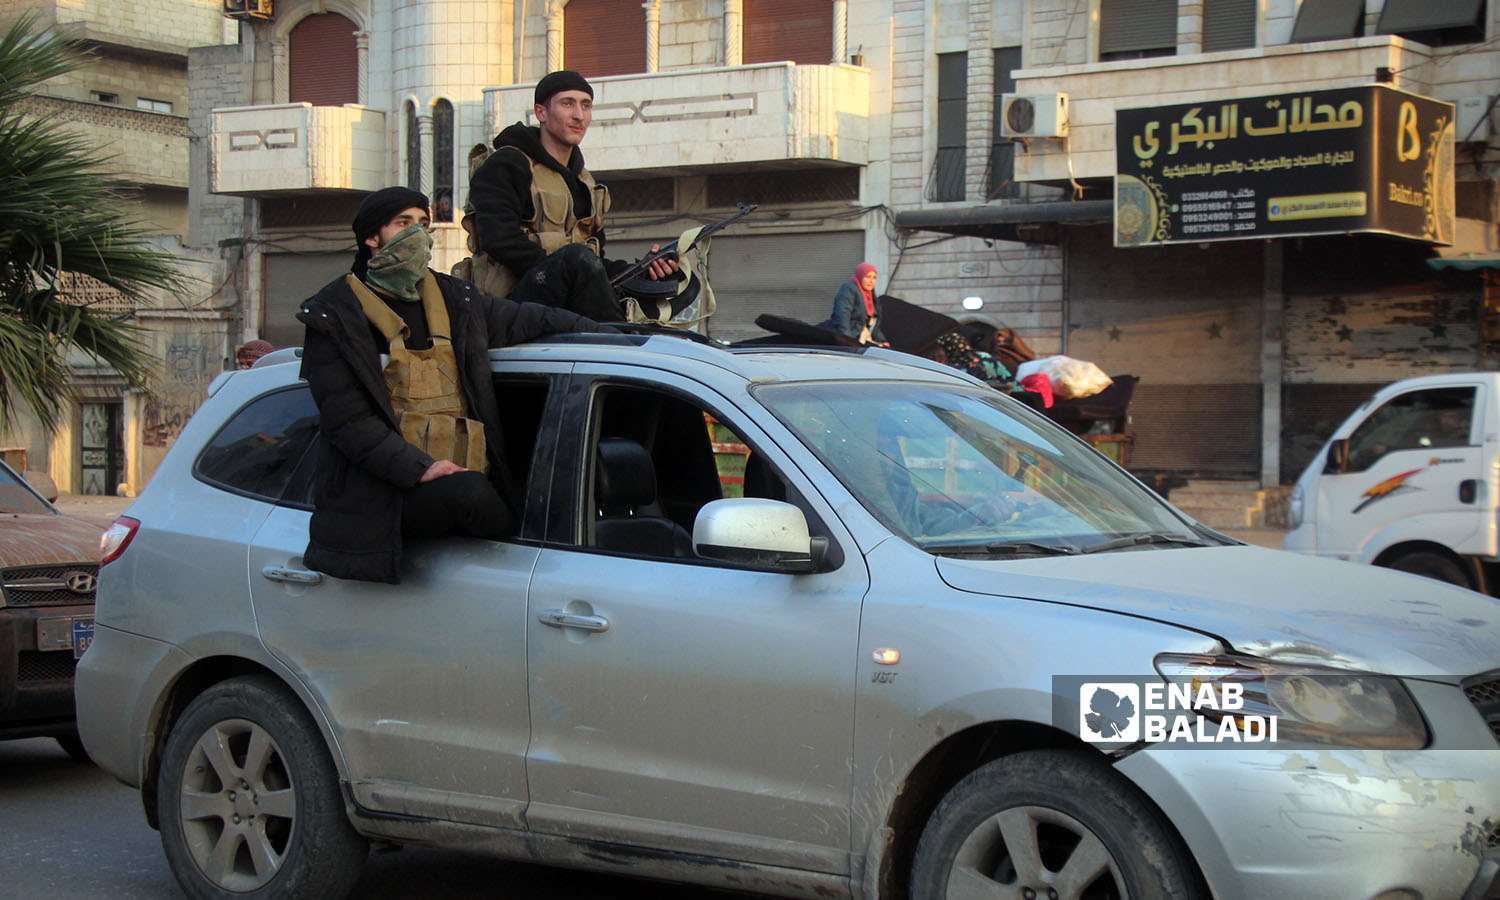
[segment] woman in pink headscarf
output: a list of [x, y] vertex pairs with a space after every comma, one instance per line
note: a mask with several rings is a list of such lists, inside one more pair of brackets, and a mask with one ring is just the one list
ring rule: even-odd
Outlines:
[[867, 262], [862, 262], [855, 268], [853, 277], [842, 284], [836, 296], [831, 317], [820, 325], [840, 332], [863, 343], [874, 343], [889, 346], [879, 326], [874, 290], [877, 278], [876, 266]]

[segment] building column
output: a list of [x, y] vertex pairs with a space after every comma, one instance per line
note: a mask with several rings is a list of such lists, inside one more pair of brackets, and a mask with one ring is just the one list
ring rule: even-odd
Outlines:
[[743, 0], [724, 0], [724, 20], [725, 62], [726, 66], [738, 66], [743, 64]]
[[1280, 463], [1282, 421], [1282, 394], [1284, 339], [1284, 242], [1280, 240], [1265, 241], [1263, 256], [1263, 282], [1261, 328], [1261, 372], [1262, 394], [1261, 449], [1261, 486], [1268, 487], [1279, 485], [1281, 480]]
[[831, 60], [833, 64], [844, 64], [849, 62], [847, 48], [848, 0], [834, 0], [833, 7], [834, 22]]
[[642, 4], [646, 14], [647, 24], [647, 49], [646, 72], [651, 73], [659, 72], [660, 5], [660, 0], [648, 0]]
[[550, 0], [547, 10], [546, 27], [546, 55], [548, 72], [557, 71], [565, 67], [563, 44], [564, 4], [558, 0]]
[[432, 115], [418, 115], [416, 119], [419, 145], [423, 149], [420, 170], [420, 192], [430, 198], [433, 192], [434, 182], [434, 169], [433, 136], [434, 131]]
[[355, 33], [357, 56], [357, 102], [361, 105], [370, 105], [368, 82], [369, 32], [361, 30]]
[[283, 104], [289, 102], [289, 80], [288, 47], [287, 40], [273, 40], [271, 44], [271, 57], [273, 90], [272, 98], [273, 104]]

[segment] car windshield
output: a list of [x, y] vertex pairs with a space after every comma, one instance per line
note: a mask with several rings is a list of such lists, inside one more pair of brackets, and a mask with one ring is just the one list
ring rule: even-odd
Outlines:
[[906, 382], [816, 382], [761, 385], [754, 395], [833, 471], [864, 507], [896, 533], [929, 552], [941, 555], [998, 557], [1066, 554], [1154, 546], [1179, 546], [1211, 543], [1146, 489], [1122, 475], [1100, 455], [1057, 426], [991, 390]]
[[0, 514], [42, 514], [52, 512], [52, 508], [36, 496], [14, 471], [5, 466], [0, 466]]

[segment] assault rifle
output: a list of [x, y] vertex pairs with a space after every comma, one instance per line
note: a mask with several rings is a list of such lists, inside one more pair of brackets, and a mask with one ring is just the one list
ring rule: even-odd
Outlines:
[[[678, 286], [674, 279], [656, 280], [644, 276], [654, 262], [677, 255], [679, 239], [650, 252], [611, 279], [611, 286], [618, 298], [633, 297], [644, 302], [669, 300], [677, 294]], [[682, 253], [694, 248], [699, 242], [757, 209], [759, 205], [739, 203], [737, 212], [725, 219], [703, 226], [689, 246], [682, 249]]]

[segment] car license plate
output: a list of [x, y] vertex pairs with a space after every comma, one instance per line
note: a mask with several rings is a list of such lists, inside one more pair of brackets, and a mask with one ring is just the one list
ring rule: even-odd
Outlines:
[[72, 643], [74, 659], [81, 658], [90, 646], [94, 633], [94, 618], [79, 617], [72, 620]]

